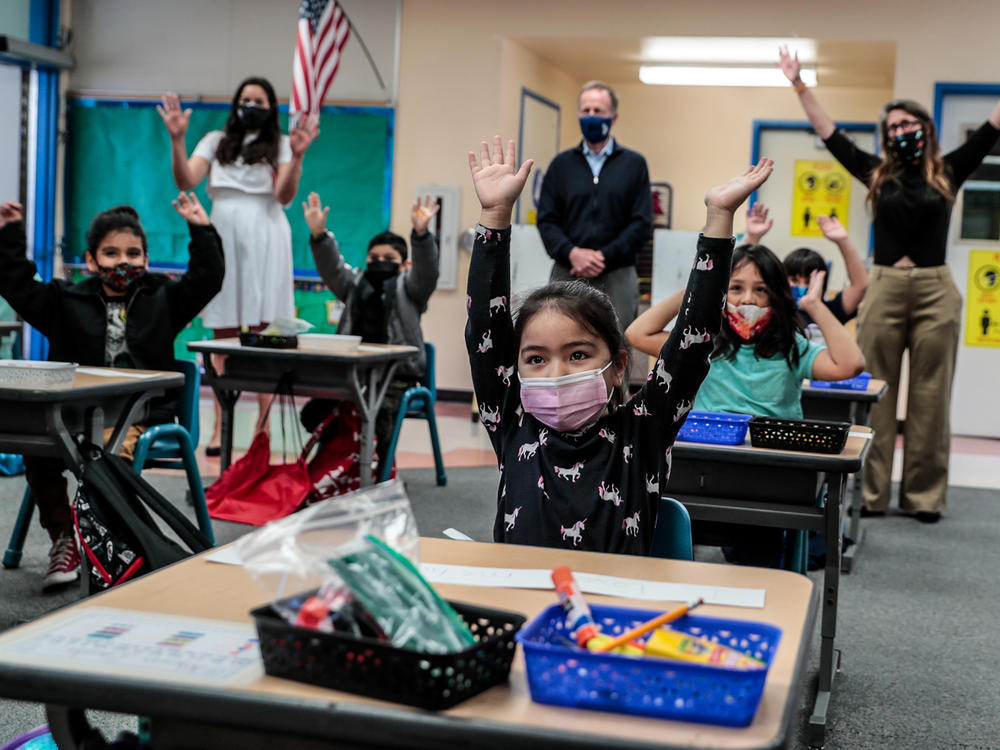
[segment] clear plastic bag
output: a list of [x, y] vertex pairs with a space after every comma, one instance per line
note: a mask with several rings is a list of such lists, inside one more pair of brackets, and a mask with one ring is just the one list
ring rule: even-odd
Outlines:
[[267, 595], [276, 611], [288, 622], [294, 624], [304, 601], [314, 591], [322, 600], [332, 602], [343, 600], [346, 588], [329, 563], [331, 559], [338, 558], [369, 546], [365, 538], [370, 535], [384, 542], [417, 566], [419, 562], [419, 536], [409, 499], [401, 482], [390, 480], [318, 503], [290, 516], [268, 524], [238, 541], [235, 547], [246, 570]]

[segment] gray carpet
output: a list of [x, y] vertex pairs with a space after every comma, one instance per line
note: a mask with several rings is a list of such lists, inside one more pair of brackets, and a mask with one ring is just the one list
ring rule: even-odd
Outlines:
[[[864, 520], [867, 533], [853, 573], [842, 578], [837, 638], [843, 655], [829, 717], [827, 750], [884, 750], [888, 748], [957, 748], [981, 750], [1000, 747], [1000, 721], [996, 717], [997, 701], [996, 674], [1000, 665], [995, 636], [998, 589], [995, 571], [1000, 569], [1000, 496], [994, 491], [951, 488], [949, 508], [940, 524], [927, 526], [901, 515]], [[482, 542], [491, 539], [497, 473], [495, 469], [448, 469], [448, 487], [437, 488], [432, 470], [402, 471], [422, 535], [438, 536], [451, 526]], [[0, 631], [79, 598], [79, 590], [44, 596], [37, 591], [47, 560], [47, 540], [35, 522], [20, 570], [0, 570]], [[0, 701], [0, 743], [45, 722], [41, 706]], [[22, 478], [0, 479], [0, 542], [5, 547], [24, 486]], [[805, 748], [805, 731], [818, 671], [819, 640], [817, 627], [802, 704], [790, 747]], [[132, 718], [97, 713], [92, 718], [108, 736], [135, 725]], [[182, 477], [155, 474], [152, 481], [170, 498], [184, 494]], [[218, 541], [229, 541], [249, 530], [247, 526], [215, 522]], [[712, 548], [697, 548], [697, 559], [717, 561], [718, 553]]]

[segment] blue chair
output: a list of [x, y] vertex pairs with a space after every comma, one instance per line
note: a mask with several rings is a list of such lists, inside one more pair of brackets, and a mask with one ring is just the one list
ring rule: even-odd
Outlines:
[[428, 420], [436, 470], [436, 481], [438, 486], [445, 486], [447, 481], [440, 446], [435, 415], [436, 396], [435, 351], [434, 345], [425, 341], [426, 368], [420, 385], [409, 388], [403, 395], [390, 441], [381, 470], [380, 482], [388, 480], [404, 418], [416, 418]]
[[649, 554], [653, 557], [693, 561], [693, 548], [690, 516], [684, 505], [676, 499], [668, 497], [661, 497], [652, 543]]
[[[191, 498], [194, 505], [199, 528], [211, 542], [215, 542], [194, 450], [199, 435], [198, 398], [200, 383], [200, 372], [195, 362], [178, 360], [175, 364], [177, 370], [185, 375], [185, 384], [178, 397], [178, 423], [156, 425], [143, 432], [138, 439], [133, 456], [133, 468], [139, 475], [148, 462], [153, 462], [157, 466], [175, 468], [178, 461], [182, 462], [187, 476]], [[34, 511], [34, 505], [29, 486], [25, 492], [3, 560], [4, 568], [17, 568], [20, 563], [23, 547]]]

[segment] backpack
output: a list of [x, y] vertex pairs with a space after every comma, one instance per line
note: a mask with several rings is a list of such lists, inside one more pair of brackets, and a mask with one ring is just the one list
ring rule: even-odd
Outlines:
[[[135, 472], [126, 460], [91, 446], [91, 459], [85, 463], [73, 505], [74, 521], [89, 571], [89, 588], [91, 593], [99, 592], [213, 547], [208, 539], [166, 499]], [[176, 542], [162, 532], [154, 516], [172, 530], [181, 543]]]

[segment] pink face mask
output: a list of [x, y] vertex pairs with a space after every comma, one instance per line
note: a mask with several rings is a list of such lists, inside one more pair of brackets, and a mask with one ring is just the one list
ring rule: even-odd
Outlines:
[[602, 373], [614, 362], [609, 362], [604, 368], [589, 370], [552, 378], [546, 377], [524, 378], [520, 379], [520, 398], [524, 410], [549, 427], [559, 432], [572, 432], [595, 421], [604, 409], [611, 397]]

